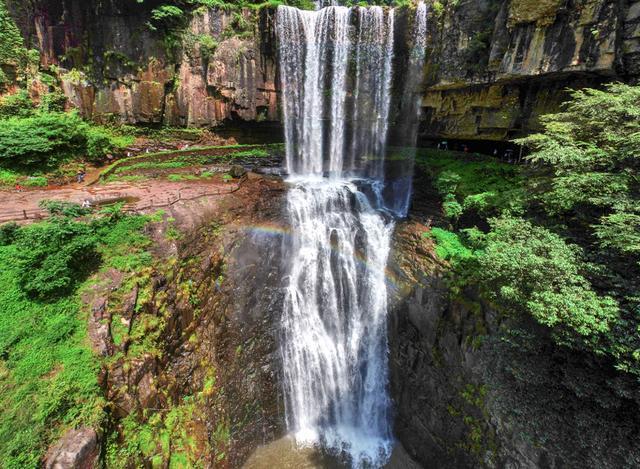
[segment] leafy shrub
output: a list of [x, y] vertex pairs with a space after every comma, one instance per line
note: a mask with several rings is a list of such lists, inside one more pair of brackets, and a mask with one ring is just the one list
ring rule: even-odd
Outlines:
[[0, 169], [0, 186], [12, 186], [16, 184], [18, 180], [18, 174], [14, 172], [2, 169]]
[[55, 297], [70, 291], [88, 272], [88, 267], [95, 264], [98, 257], [97, 248], [97, 239], [92, 229], [88, 224], [76, 222], [65, 218], [56, 218], [48, 222], [29, 226], [22, 229], [16, 243], [18, 249], [17, 262], [18, 268], [17, 276], [19, 285], [27, 294], [40, 299]]
[[607, 296], [601, 297], [593, 289], [583, 274], [586, 267], [580, 258], [578, 247], [568, 244], [556, 234], [522, 219], [505, 217], [491, 220], [491, 231], [486, 235], [485, 246], [476, 259], [468, 268], [472, 277], [482, 285], [486, 294], [509, 311], [516, 311], [528, 314], [540, 324], [551, 328], [557, 341], [562, 344], [583, 347], [597, 353], [603, 353], [603, 339], [609, 333], [619, 314], [617, 302]]
[[252, 150], [247, 150], [234, 153], [232, 156], [241, 158], [244, 157], [261, 158], [270, 156], [270, 154], [267, 150], [261, 149], [250, 149]]
[[0, 246], [5, 246], [13, 243], [17, 236], [19, 230], [19, 226], [14, 222], [11, 222], [0, 225]]
[[44, 94], [41, 98], [39, 106], [39, 110], [46, 112], [64, 112], [66, 107], [67, 102], [67, 98], [61, 91], [55, 91]]
[[76, 113], [39, 113], [31, 117], [25, 118], [12, 118], [4, 120], [0, 126], [0, 164], [16, 166], [27, 166], [40, 165], [55, 166], [71, 156], [81, 153], [86, 143], [85, 131], [87, 126]]
[[87, 156], [91, 159], [98, 160], [114, 150], [114, 143], [111, 134], [103, 128], [97, 127], [93, 127], [88, 129], [87, 128], [86, 137], [87, 140], [86, 147]]
[[48, 180], [46, 177], [40, 176], [30, 176], [22, 182], [23, 185], [27, 187], [46, 187], [48, 184]]
[[208, 57], [213, 55], [218, 46], [218, 42], [211, 36], [206, 34], [198, 36], [198, 41], [200, 48], [201, 55], [204, 57]]
[[443, 196], [445, 214], [455, 220], [463, 214], [473, 210], [482, 217], [497, 216], [504, 214], [523, 215], [525, 206], [525, 193], [520, 168], [496, 161], [492, 158], [484, 156], [432, 150], [428, 149], [419, 149], [416, 156], [416, 164], [426, 170], [433, 177], [435, 189]]
[[49, 112], [37, 112], [26, 118], [11, 118], [4, 120], [0, 126], [0, 164], [9, 167], [33, 167], [37, 166], [52, 168], [73, 157], [86, 156], [93, 160], [98, 160], [108, 154], [131, 143], [132, 137], [115, 135], [106, 128], [93, 126], [83, 121], [77, 113]]
[[151, 11], [151, 18], [152, 22], [149, 26], [153, 29], [161, 28], [166, 31], [176, 28], [182, 21], [184, 15], [183, 11], [179, 7], [172, 5], [161, 5]]
[[443, 204], [443, 209], [446, 217], [454, 221], [458, 219], [462, 215], [463, 211], [463, 207], [459, 204], [453, 194], [447, 194], [444, 199]]
[[636, 214], [623, 211], [617, 211], [601, 217], [598, 224], [593, 227], [595, 236], [599, 241], [601, 246], [605, 248], [612, 248], [624, 254], [629, 254], [640, 258], [640, 214]]
[[435, 182], [435, 186], [438, 191], [441, 195], [445, 195], [451, 193], [455, 193], [458, 186], [461, 180], [461, 176], [454, 171], [446, 170], [439, 174]]
[[54, 200], [42, 200], [38, 203], [40, 207], [48, 211], [51, 216], [62, 216], [74, 218], [80, 217], [88, 214], [92, 212], [92, 209], [87, 207], [83, 207], [79, 204], [71, 202], [58, 201]]
[[21, 90], [16, 93], [4, 96], [5, 97], [0, 98], [0, 119], [12, 117], [26, 117], [33, 114], [35, 107], [28, 93], [24, 90]]
[[[552, 216], [569, 216], [582, 225], [585, 217], [604, 250], [612, 248], [623, 254], [640, 253], [639, 239], [640, 235], [640, 192], [637, 175], [640, 150], [640, 87], [620, 84], [609, 84], [605, 90], [586, 89], [574, 91], [563, 112], [543, 117], [544, 133], [536, 134], [519, 141], [535, 151], [528, 159], [540, 168], [542, 177], [534, 181], [532, 193], [547, 213]], [[635, 256], [634, 261], [639, 262], [640, 256]]]

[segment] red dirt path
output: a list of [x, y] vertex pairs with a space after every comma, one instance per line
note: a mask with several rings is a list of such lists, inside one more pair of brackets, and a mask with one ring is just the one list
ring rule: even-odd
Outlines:
[[179, 200], [189, 200], [208, 195], [224, 194], [237, 190], [240, 182], [234, 181], [226, 183], [217, 181], [208, 181], [204, 180], [173, 182], [161, 179], [151, 179], [138, 183], [127, 183], [117, 182], [94, 186], [78, 185], [51, 187], [40, 189], [32, 189], [22, 192], [0, 190], [0, 222], [35, 220], [46, 217], [46, 212], [39, 207], [39, 202], [44, 199], [80, 203], [87, 199], [94, 205], [114, 203], [118, 201], [125, 201], [125, 209], [139, 211], [156, 207], [160, 208], [168, 206]]

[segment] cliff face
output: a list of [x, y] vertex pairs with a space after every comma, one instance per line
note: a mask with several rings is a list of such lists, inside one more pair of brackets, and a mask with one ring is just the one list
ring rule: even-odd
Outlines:
[[152, 10], [159, 2], [145, 2], [141, 4], [119, 0], [111, 2], [83, 2], [79, 0], [50, 1], [42, 0], [32, 5], [12, 0], [7, 3], [29, 43], [41, 50], [43, 66], [63, 67], [59, 73], [64, 91], [72, 103], [87, 117], [103, 121], [111, 119], [129, 123], [162, 123], [171, 125], [214, 126], [232, 120], [257, 121], [278, 120], [275, 81], [275, 56], [272, 18], [267, 11], [256, 12], [247, 10], [239, 13], [202, 9], [184, 14], [188, 21], [180, 35], [172, 34], [168, 27], [152, 23]]
[[570, 467], [631, 468], [640, 465], [640, 451], [636, 437], [638, 429], [633, 393], [621, 398], [609, 389], [607, 383], [621, 382], [620, 377], [591, 366], [590, 359], [582, 360], [578, 354], [564, 352], [553, 346], [547, 332], [527, 322], [505, 317], [471, 291], [453, 294], [446, 285], [446, 266], [434, 255], [432, 241], [422, 235], [428, 228], [410, 220], [398, 226], [390, 266], [396, 286], [390, 306], [390, 379], [396, 414], [395, 434], [410, 455], [424, 467], [438, 469], [479, 468], [561, 468]]
[[[184, 14], [183, 34], [173, 36], [151, 19], [151, 11], [163, 2], [84, 2], [77, 0], [22, 2], [11, 0], [7, 2], [25, 37], [42, 52], [44, 65], [59, 65], [73, 73], [61, 72], [64, 92], [86, 116], [99, 120], [113, 119], [130, 123], [163, 123], [172, 125], [215, 126], [232, 122], [279, 122], [274, 9], [231, 11], [201, 8]], [[614, 80], [634, 80], [640, 72], [640, 0], [440, 0], [432, 2], [429, 22], [428, 55], [423, 96], [423, 120], [420, 134], [423, 139], [444, 138], [504, 140], [539, 128], [538, 116], [557, 110], [566, 96], [566, 89], [595, 85]]]
[[423, 99], [424, 121], [421, 135], [427, 138], [435, 136], [476, 139], [505, 139], [539, 128], [539, 115], [558, 110], [560, 104], [566, 97], [565, 89], [597, 85], [610, 80], [634, 80], [639, 73], [640, 57], [640, 2], [633, 0], [477, 0], [460, 2], [454, 7], [446, 7], [438, 13], [433, 9], [427, 83]]

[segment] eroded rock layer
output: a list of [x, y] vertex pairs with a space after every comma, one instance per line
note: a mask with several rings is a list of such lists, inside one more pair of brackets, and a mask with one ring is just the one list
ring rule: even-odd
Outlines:
[[121, 0], [110, 2], [67, 0], [60, 2], [42, 0], [28, 5], [15, 1], [8, 2], [21, 29], [29, 44], [42, 52], [42, 65], [59, 72], [64, 92], [73, 104], [86, 116], [100, 121], [113, 120], [130, 123], [206, 126], [215, 126], [227, 121], [262, 121], [277, 120], [274, 53], [272, 16], [268, 10], [233, 12], [203, 8], [196, 11], [184, 12], [185, 25], [177, 26], [154, 23], [152, 12], [159, 2], [129, 2]]

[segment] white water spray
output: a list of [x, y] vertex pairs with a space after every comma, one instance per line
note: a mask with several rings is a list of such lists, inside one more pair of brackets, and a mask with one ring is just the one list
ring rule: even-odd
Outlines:
[[289, 184], [287, 207], [292, 229], [287, 261], [289, 266], [283, 315], [281, 348], [287, 424], [299, 444], [318, 445], [329, 451], [346, 456], [354, 467], [380, 467], [388, 460], [393, 444], [388, 386], [387, 297], [385, 270], [394, 224], [382, 199], [384, 162], [389, 122], [394, 40], [394, 11], [377, 7], [363, 8], [329, 7], [313, 12], [280, 6], [277, 13], [277, 24]]

